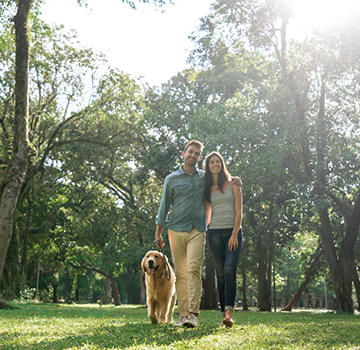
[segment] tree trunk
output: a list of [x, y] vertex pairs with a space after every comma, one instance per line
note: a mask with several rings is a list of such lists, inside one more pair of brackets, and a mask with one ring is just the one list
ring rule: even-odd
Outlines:
[[314, 272], [315, 268], [317, 265], [320, 259], [323, 254], [323, 250], [320, 250], [317, 254], [307, 270], [306, 271], [305, 275], [305, 279], [292, 299], [281, 311], [292, 311], [292, 309], [296, 304], [302, 293], [305, 289], [309, 282], [310, 282]]
[[354, 262], [353, 269], [353, 280], [356, 292], [358, 307], [358, 311], [360, 311], [360, 282], [358, 273], [356, 267], [355, 263]]
[[57, 303], [58, 301], [58, 286], [57, 281], [53, 283], [53, 292], [52, 301], [53, 303]]
[[[249, 212], [249, 220], [257, 238], [257, 243], [258, 265], [258, 303], [259, 311], [271, 311], [271, 261], [269, 261], [267, 250], [265, 248], [263, 242], [263, 237], [262, 230], [258, 228], [255, 216], [253, 212]], [[270, 264], [270, 270], [268, 265], [268, 264]]]
[[206, 276], [203, 280], [203, 291], [202, 295], [200, 308], [204, 310], [218, 310], [217, 300], [218, 300], [216, 293], [215, 282], [215, 275], [213, 263], [207, 248], [206, 250], [205, 265]]
[[[6, 275], [4, 272], [1, 277], [1, 282], [2, 292], [3, 296], [6, 300], [9, 299], [9, 289], [7, 280]], [[0, 303], [1, 302], [5, 300], [0, 299]]]
[[268, 270], [267, 263], [268, 263], [264, 257], [259, 257], [258, 281], [258, 297], [259, 311], [271, 311], [271, 283], [272, 282], [267, 279], [267, 274]]
[[[323, 239], [325, 251], [330, 273], [331, 278], [334, 290], [337, 300], [337, 309], [344, 312], [353, 312], [353, 304], [351, 296], [352, 268], [350, 265], [350, 270], [345, 269], [351, 260], [353, 264], [353, 248], [348, 251], [349, 257], [341, 256], [337, 258], [334, 242], [335, 241], [333, 236], [327, 209], [320, 209], [321, 232]], [[350, 284], [349, 281], [349, 276], [350, 278]]]
[[4, 300], [0, 300], [0, 309], [11, 309], [11, 310], [15, 309], [19, 309], [19, 307], [16, 307], [11, 305], [5, 301]]
[[121, 305], [120, 295], [118, 290], [118, 286], [115, 277], [111, 275], [109, 278], [111, 282], [111, 286], [112, 298], [114, 299], [114, 303], [116, 307], [117, 306]]
[[106, 280], [106, 291], [105, 296], [109, 298], [110, 302], [111, 301], [112, 295], [112, 281], [110, 280], [111, 279], [106, 277], [105, 282]]
[[[321, 233], [323, 240], [325, 253], [329, 267], [332, 282], [337, 301], [337, 308], [339, 311], [353, 313], [352, 289], [354, 254], [354, 249], [359, 228], [360, 218], [359, 214], [360, 210], [360, 192], [353, 207], [352, 215], [348, 218], [344, 215], [346, 222], [346, 233], [341, 243], [340, 251], [338, 256], [335, 245], [335, 241], [328, 212], [328, 208], [323, 206], [319, 208], [319, 213], [321, 225]], [[325, 101], [325, 82], [323, 82], [321, 87], [320, 108], [317, 124], [318, 143], [317, 141], [318, 156], [317, 160], [318, 164], [316, 192], [320, 199], [324, 198], [326, 194], [326, 179], [327, 169], [325, 161], [326, 135], [327, 128], [324, 109]]]
[[63, 287], [64, 297], [66, 303], [71, 303], [72, 299], [71, 297], [72, 291], [72, 280], [68, 267], [65, 267], [63, 275], [62, 275], [60, 280]]
[[271, 311], [271, 262], [266, 251], [262, 241], [262, 237], [259, 233], [258, 238], [258, 261], [259, 265], [258, 272], [258, 301], [259, 311]]
[[115, 278], [112, 273], [108, 273], [101, 270], [84, 265], [83, 264], [77, 265], [71, 263], [70, 265], [75, 268], [78, 269], [84, 269], [92, 271], [98, 273], [111, 281], [112, 299], [113, 297], [115, 306], [121, 305], [120, 296], [118, 289], [118, 286]]
[[27, 123], [28, 125], [28, 86], [29, 64], [29, 14], [32, 0], [19, 0], [17, 13], [15, 17], [16, 51], [16, 66], [15, 89], [15, 110], [14, 133], [12, 148], [12, 155], [5, 172], [5, 174], [0, 184], [0, 276], [2, 275], [6, 256], [12, 234], [14, 221], [14, 217], [22, 182], [26, 171], [26, 166], [29, 153]]
[[2, 283], [0, 283], [2, 288], [3, 296], [6, 300], [11, 300], [15, 294], [18, 296], [24, 285], [23, 283], [20, 264], [19, 257], [19, 240], [17, 227], [18, 226], [14, 225], [13, 231], [6, 257], [2, 277]]
[[352, 212], [346, 222], [346, 233], [342, 242], [339, 255], [339, 259], [341, 275], [340, 281], [341, 283], [341, 291], [344, 295], [344, 298], [340, 298], [341, 303], [338, 304], [341, 311], [348, 312], [353, 312], [352, 289], [352, 283], [354, 279], [355, 252], [355, 248], [359, 232], [360, 218], [360, 190], [353, 206]]
[[242, 289], [243, 299], [242, 297], [243, 305], [243, 311], [248, 311], [247, 297], [246, 288], [246, 275], [245, 271], [243, 271], [242, 276]]
[[145, 278], [145, 274], [143, 273], [141, 273], [140, 280], [140, 285], [141, 289], [140, 296], [140, 304], [142, 305], [146, 305], [146, 291]]
[[22, 246], [22, 253], [21, 266], [23, 278], [23, 283], [27, 285], [27, 279], [28, 257], [28, 248], [30, 232], [31, 227], [32, 223], [33, 213], [33, 205], [32, 190], [32, 186], [30, 186], [29, 191], [27, 194], [28, 209], [27, 210], [27, 222], [26, 227], [23, 233]]
[[[321, 233], [323, 238], [324, 246], [334, 290], [337, 300], [337, 307], [340, 311], [347, 312], [353, 312], [352, 289], [354, 254], [354, 250], [359, 222], [359, 210], [351, 216], [350, 222], [347, 222], [347, 228], [345, 236], [341, 244], [340, 252], [338, 258], [335, 246], [335, 242], [327, 207], [320, 207], [319, 211], [321, 226]], [[323, 82], [321, 87], [320, 106], [317, 123], [317, 129], [318, 139], [317, 143], [318, 155], [318, 159], [317, 186], [316, 191], [320, 199], [326, 195], [325, 189], [327, 185], [326, 180], [327, 167], [325, 162], [326, 134], [327, 128], [324, 109], [325, 103], [325, 82]], [[356, 206], [360, 206], [360, 195]]]
[[276, 281], [275, 277], [276, 275], [275, 262], [273, 257], [272, 261], [273, 265], [273, 298], [274, 308], [274, 312], [277, 312], [277, 306], [276, 289]]

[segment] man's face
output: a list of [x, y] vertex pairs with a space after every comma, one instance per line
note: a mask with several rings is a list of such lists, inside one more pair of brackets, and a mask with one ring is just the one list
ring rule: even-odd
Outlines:
[[194, 145], [190, 145], [187, 149], [186, 152], [182, 152], [182, 154], [184, 158], [184, 163], [187, 165], [191, 166], [195, 166], [198, 161], [199, 161], [201, 154], [200, 148]]

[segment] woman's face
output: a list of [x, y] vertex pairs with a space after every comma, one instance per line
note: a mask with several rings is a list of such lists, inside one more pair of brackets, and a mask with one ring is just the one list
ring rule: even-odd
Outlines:
[[209, 168], [211, 173], [214, 174], [219, 174], [222, 169], [222, 164], [220, 158], [215, 155], [209, 159]]

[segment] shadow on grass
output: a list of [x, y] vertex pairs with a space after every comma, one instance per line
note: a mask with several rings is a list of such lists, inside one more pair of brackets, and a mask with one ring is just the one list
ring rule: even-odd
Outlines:
[[[146, 346], [153, 348], [164, 347], [172, 345], [177, 342], [190, 341], [195, 339], [201, 341], [201, 338], [206, 336], [215, 332], [219, 327], [215, 325], [203, 325], [197, 329], [175, 328], [170, 324], [164, 324], [156, 325], [133, 322], [109, 326], [90, 327], [86, 330], [72, 335], [67, 335], [54, 340], [44, 339], [20, 344], [13, 347], [8, 342], [9, 347], [21, 350], [36, 349], [50, 349], [55, 350], [75, 348], [87, 349], [90, 345], [95, 348], [104, 349], [110, 348], [125, 349], [130, 347], [137, 346], [142, 349]], [[25, 334], [18, 333], [11, 335], [19, 339]], [[41, 338], [40, 334], [36, 334], [33, 339]], [[68, 330], [64, 330], [65, 335], [69, 333]]]
[[286, 313], [235, 312], [236, 325], [231, 329], [219, 328], [221, 317], [220, 311], [203, 311], [200, 316], [200, 326], [195, 329], [175, 328], [169, 324], [152, 325], [147, 317], [147, 307], [126, 305], [119, 307], [107, 306], [36, 304], [30, 304], [21, 309], [0, 314], [0, 324], [2, 319], [8, 321], [5, 331], [0, 327], [0, 348], [25, 350], [30, 349], [48, 349], [59, 350], [72, 348], [77, 349], [126, 349], [132, 347], [139, 349], [170, 348], [183, 348], [181, 344], [186, 344], [184, 348], [249, 349], [271, 348], [286, 349], [359, 349], [360, 339], [360, 317], [352, 315], [337, 315], [333, 313], [314, 313], [308, 312]]
[[56, 317], [58, 316], [65, 319], [71, 319], [75, 317], [91, 318], [100, 318], [112, 316], [112, 315], [117, 316], [120, 314], [128, 315], [133, 314], [141, 319], [146, 314], [147, 310], [146, 306], [140, 305], [132, 305], [130, 306], [126, 305], [118, 307], [111, 305], [100, 306], [96, 304], [76, 304], [54, 303], [17, 303], [17, 310], [3, 310], [2, 313], [9, 319], [28, 319], [29, 317], [46, 318]]

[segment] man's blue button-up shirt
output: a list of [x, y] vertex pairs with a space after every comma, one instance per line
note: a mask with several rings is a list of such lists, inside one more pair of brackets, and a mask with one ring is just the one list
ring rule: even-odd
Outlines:
[[169, 227], [171, 230], [185, 232], [191, 232], [195, 227], [202, 232], [206, 231], [204, 203], [204, 197], [203, 199], [205, 185], [204, 178], [204, 171], [200, 169], [196, 169], [192, 176], [186, 174], [181, 167], [178, 170], [170, 174], [165, 178], [160, 205], [156, 220], [157, 225], [165, 226], [167, 215], [171, 206], [171, 214]]

